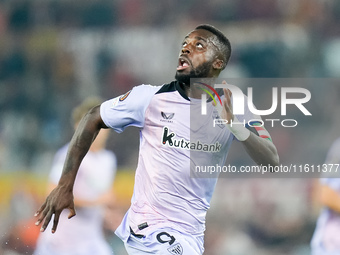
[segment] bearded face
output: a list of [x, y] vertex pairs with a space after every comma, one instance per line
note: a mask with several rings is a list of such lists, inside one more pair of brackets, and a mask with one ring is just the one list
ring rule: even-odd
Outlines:
[[216, 36], [210, 32], [203, 29], [199, 29], [193, 31], [187, 35], [182, 43], [182, 48], [179, 55], [178, 64], [175, 77], [178, 81], [185, 84], [189, 86], [190, 84], [190, 78], [209, 78], [218, 76], [221, 68], [216, 64], [219, 59], [220, 51], [219, 53], [218, 47], [215, 46], [216, 42]]
[[190, 78], [204, 78], [209, 77], [210, 70], [212, 65], [212, 61], [208, 61], [208, 62], [203, 63], [195, 68], [193, 68], [188, 72], [181, 72], [177, 71], [175, 77], [176, 80], [187, 85], [190, 85]]

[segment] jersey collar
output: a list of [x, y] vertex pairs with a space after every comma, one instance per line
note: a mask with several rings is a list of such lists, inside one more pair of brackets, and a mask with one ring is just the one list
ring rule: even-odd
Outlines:
[[189, 101], [190, 101], [190, 100], [186, 94], [184, 88], [184, 84], [179, 82], [180, 81], [175, 81], [175, 85], [176, 89], [183, 98]]

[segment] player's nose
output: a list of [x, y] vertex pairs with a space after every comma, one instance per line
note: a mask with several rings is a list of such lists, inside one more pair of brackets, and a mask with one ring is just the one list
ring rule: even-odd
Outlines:
[[183, 54], [190, 54], [191, 51], [189, 47], [191, 46], [187, 45], [185, 46], [183, 46], [181, 52]]

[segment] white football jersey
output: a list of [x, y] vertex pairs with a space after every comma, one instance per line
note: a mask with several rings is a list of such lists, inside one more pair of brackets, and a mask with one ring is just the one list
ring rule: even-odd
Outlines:
[[[135, 126], [140, 128], [140, 143], [138, 164], [135, 176], [135, 183], [131, 206], [124, 219], [126, 226], [120, 226], [115, 233], [123, 240], [127, 240], [130, 233], [130, 227], [137, 234], [143, 235], [160, 227], [170, 227], [194, 235], [204, 234], [205, 226], [205, 218], [217, 180], [217, 174], [211, 178], [200, 178], [208, 176], [197, 175], [194, 170], [196, 166], [213, 165], [224, 165], [229, 148], [234, 138], [225, 125], [213, 126], [213, 120], [220, 117], [215, 106], [209, 103], [206, 115], [201, 115], [201, 99], [188, 98], [178, 82], [174, 81], [169, 84], [158, 86], [142, 85], [135, 87], [125, 95], [104, 102], [101, 106], [101, 116], [105, 124], [118, 132], [123, 131], [126, 126]], [[237, 116], [241, 122], [244, 118], [246, 121], [256, 118], [247, 108], [245, 116]]]

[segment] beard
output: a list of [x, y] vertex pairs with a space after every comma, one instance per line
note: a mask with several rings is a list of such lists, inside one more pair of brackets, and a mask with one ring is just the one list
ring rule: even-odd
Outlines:
[[177, 71], [175, 77], [176, 80], [189, 86], [190, 84], [190, 79], [193, 78], [207, 78], [210, 72], [211, 66], [212, 66], [212, 62], [210, 61], [208, 62], [206, 62], [191, 70], [188, 74], [182, 73], [181, 73]]

